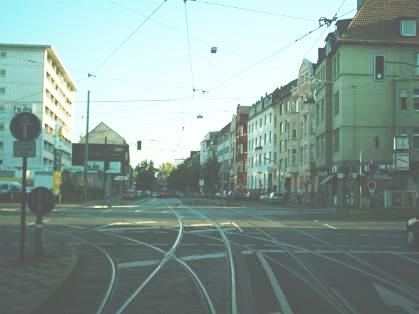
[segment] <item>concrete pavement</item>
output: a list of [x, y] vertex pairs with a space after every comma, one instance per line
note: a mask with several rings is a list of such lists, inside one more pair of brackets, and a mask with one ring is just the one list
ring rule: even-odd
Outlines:
[[[44, 247], [44, 257], [38, 258], [33, 257], [33, 246], [26, 246], [25, 262], [22, 265], [19, 261], [19, 246], [8, 237], [4, 235], [11, 232], [4, 230], [1, 232], [2, 238], [0, 265], [0, 312], [9, 314], [16, 313], [32, 313], [44, 302], [54, 294], [71, 275], [75, 269], [79, 260], [77, 251], [75, 249], [65, 246]], [[4, 239], [9, 239], [6, 243]]]

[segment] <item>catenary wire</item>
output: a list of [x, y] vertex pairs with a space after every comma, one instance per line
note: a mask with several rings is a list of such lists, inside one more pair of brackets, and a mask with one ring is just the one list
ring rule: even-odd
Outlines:
[[99, 65], [92, 73], [92, 74], [96, 74], [112, 57], [113, 56], [127, 43], [149, 20], [167, 1], [168, 0], [163, 0], [163, 1], [151, 14], [147, 16], [147, 18], [143, 21], [121, 42]]

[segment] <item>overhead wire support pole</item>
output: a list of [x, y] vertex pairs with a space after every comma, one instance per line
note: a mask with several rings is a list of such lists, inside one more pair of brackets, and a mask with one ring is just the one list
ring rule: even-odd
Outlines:
[[[84, 157], [84, 182], [83, 188], [84, 186], [83, 193], [84, 191], [83, 196], [84, 201], [87, 201], [88, 189], [88, 158], [89, 146], [88, 148], [89, 142], [89, 122], [90, 102], [90, 90], [88, 90], [87, 95], [87, 104], [86, 123], [86, 127]], [[88, 77], [92, 76], [89, 72]]]

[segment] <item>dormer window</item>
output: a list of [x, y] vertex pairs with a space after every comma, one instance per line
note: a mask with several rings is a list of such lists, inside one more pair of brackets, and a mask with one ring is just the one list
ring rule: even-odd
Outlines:
[[402, 19], [401, 22], [401, 35], [404, 36], [410, 37], [412, 36], [416, 36], [417, 32], [417, 23], [415, 19]]

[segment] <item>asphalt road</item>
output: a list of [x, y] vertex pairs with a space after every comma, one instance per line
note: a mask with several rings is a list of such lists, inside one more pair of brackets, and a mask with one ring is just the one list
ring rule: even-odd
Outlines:
[[[81, 258], [74, 277], [47, 303], [40, 309], [39, 313], [390, 313], [419, 313], [419, 252], [406, 248], [402, 220], [380, 220], [338, 216], [326, 210], [307, 210], [243, 204], [233, 207], [225, 207], [179, 199], [153, 199], [136, 201], [131, 204], [109, 208], [101, 206], [59, 208], [45, 219], [45, 247], [64, 244], [78, 248]], [[1, 208], [0, 218], [7, 231], [1, 241], [18, 241], [17, 236], [19, 209]], [[33, 227], [34, 217], [28, 216], [28, 233]]]

